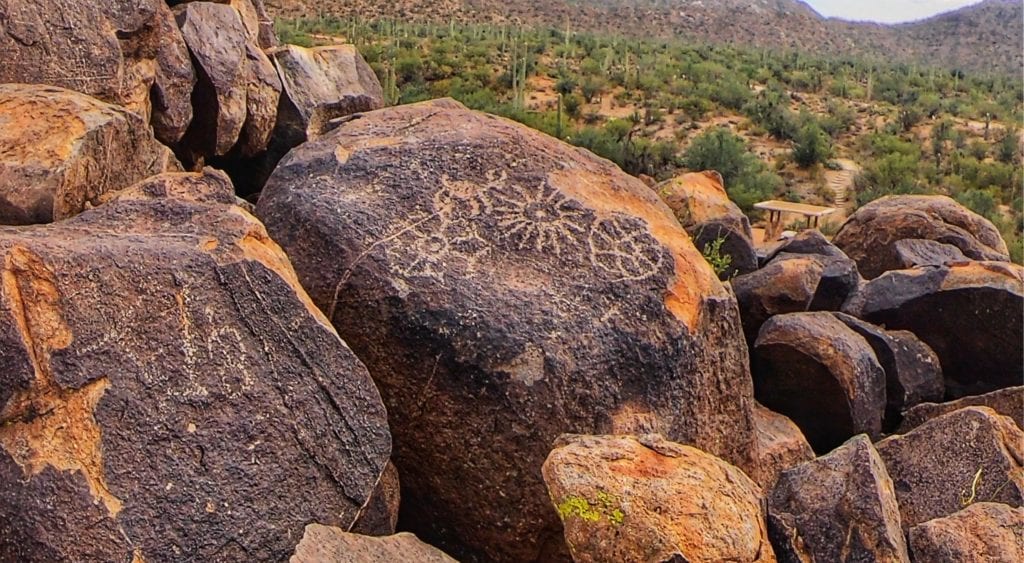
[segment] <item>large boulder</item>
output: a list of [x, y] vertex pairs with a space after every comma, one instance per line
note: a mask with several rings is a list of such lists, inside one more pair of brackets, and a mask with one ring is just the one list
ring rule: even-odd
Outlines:
[[950, 516], [929, 521], [910, 529], [909, 538], [913, 561], [921, 563], [941, 562], [946, 563], [1018, 563], [1024, 553], [1024, 508], [1013, 508], [999, 503], [977, 502]]
[[781, 473], [785, 470], [804, 462], [814, 459], [814, 452], [798, 427], [788, 418], [755, 403], [754, 414], [757, 460], [756, 469], [751, 476], [766, 490], [771, 490]]
[[761, 489], [740, 470], [702, 451], [670, 442], [657, 435], [638, 436], [564, 436], [556, 444], [543, 466], [543, 474], [553, 504], [565, 527], [565, 538], [576, 563], [595, 563], [609, 561], [686, 561], [691, 563], [729, 561], [742, 562], [775, 561], [767, 536]]
[[959, 248], [953, 245], [925, 239], [902, 239], [895, 243], [893, 249], [895, 264], [894, 270], [908, 269], [923, 266], [942, 266], [959, 262], [968, 261], [968, 259]]
[[825, 562], [882, 561], [907, 563], [909, 559], [893, 484], [879, 456], [866, 436], [859, 435], [825, 456], [784, 471], [769, 497], [769, 525], [772, 543], [780, 560], [786, 562], [816, 561]]
[[828, 240], [818, 229], [810, 229], [799, 232], [796, 236], [784, 240], [766, 249], [760, 259], [761, 268], [782, 253], [792, 254], [806, 254], [828, 256], [840, 258], [848, 258], [845, 254]]
[[985, 393], [1002, 388], [1019, 385], [1024, 376], [1024, 300], [1024, 268], [1015, 264], [996, 262], [981, 262], [890, 272], [868, 283], [844, 307], [845, 312], [891, 330], [906, 330], [912, 332], [931, 348], [939, 358], [945, 381], [947, 397], [954, 398]]
[[57, 87], [16, 84], [0, 84], [0, 224], [16, 225], [46, 223], [68, 218], [97, 203], [103, 194], [125, 188], [154, 174], [181, 169], [170, 150], [155, 139], [148, 125], [137, 115], [123, 108], [102, 102], [86, 95]]
[[420, 541], [414, 534], [402, 533], [385, 537], [370, 537], [346, 532], [339, 528], [310, 523], [305, 529], [304, 534], [288, 563], [388, 563], [405, 562], [428, 563], [458, 563], [453, 559], [437, 549]]
[[1024, 433], [1010, 418], [1002, 416], [985, 407], [969, 407], [934, 419], [903, 435], [893, 436], [875, 444], [894, 482], [904, 527], [909, 528], [926, 521], [947, 516], [974, 502], [998, 502], [1020, 507], [1024, 496]]
[[903, 411], [920, 403], [941, 400], [944, 395], [944, 383], [939, 359], [932, 350], [909, 331], [888, 331], [843, 313], [834, 313], [838, 319], [866, 340], [873, 350], [886, 375], [886, 406], [884, 418], [884, 427], [888, 432], [900, 424]]
[[162, 0], [112, 0], [101, 2], [89, 0], [0, 0], [0, 18], [3, 30], [0, 39], [0, 83], [23, 83], [52, 85], [80, 92], [133, 111], [148, 123], [151, 117], [158, 138], [165, 143], [173, 143], [179, 140], [192, 119], [191, 94], [195, 78], [185, 46], [168, 7]]
[[1018, 386], [995, 391], [984, 395], [965, 397], [954, 401], [942, 403], [922, 403], [911, 408], [904, 413], [898, 433], [903, 434], [934, 418], [956, 411], [969, 406], [982, 406], [990, 408], [1001, 415], [1013, 418], [1019, 427], [1024, 428], [1024, 386]]
[[826, 453], [856, 434], [865, 433], [875, 439], [881, 435], [883, 414], [886, 402], [886, 375], [872, 349], [865, 339], [828, 312], [811, 312], [775, 316], [764, 325], [753, 349], [755, 395], [761, 404], [792, 419], [799, 427], [817, 453]]
[[740, 310], [745, 335], [749, 345], [753, 345], [763, 324], [774, 315], [811, 311], [835, 311], [841, 309], [844, 303], [857, 289], [861, 281], [854, 262], [848, 258], [813, 254], [795, 254], [783, 253], [778, 255], [761, 270], [732, 279], [731, 285], [736, 295]]
[[719, 275], [721, 279], [728, 279], [740, 274], [750, 273], [758, 268], [757, 256], [752, 239], [752, 233], [749, 221], [737, 205], [730, 200], [724, 186], [722, 176], [714, 171], [680, 174], [653, 188], [671, 209], [680, 223], [693, 238], [696, 246], [703, 251], [715, 246], [722, 257], [728, 256], [729, 263]]
[[876, 278], [887, 271], [903, 269], [906, 248], [898, 250], [896, 244], [905, 239], [923, 239], [954, 246], [970, 259], [985, 261], [1009, 261], [1008, 249], [998, 230], [990, 221], [945, 196], [887, 196], [867, 204], [856, 211], [843, 225], [832, 241], [857, 263], [863, 276], [868, 279]]
[[564, 433], [657, 432], [745, 467], [752, 461], [752, 390], [735, 301], [653, 191], [609, 162], [510, 121], [469, 110], [447, 99], [362, 114], [329, 134], [294, 149], [273, 174], [256, 209], [295, 263], [303, 284], [374, 375], [387, 405], [396, 439], [394, 461], [402, 475], [402, 525], [460, 557], [531, 561], [548, 541], [562, 544], [560, 525], [547, 503], [539, 470], [555, 438]]
[[126, 190], [123, 197], [58, 224], [0, 229], [0, 253], [4, 264], [0, 286], [0, 532], [0, 552], [13, 561], [280, 560], [288, 556], [306, 524], [314, 520], [348, 528], [363, 509], [389, 458], [390, 440], [384, 406], [366, 370], [304, 293], [286, 257], [257, 220], [234, 206], [230, 183], [224, 176], [177, 175], [161, 177]]

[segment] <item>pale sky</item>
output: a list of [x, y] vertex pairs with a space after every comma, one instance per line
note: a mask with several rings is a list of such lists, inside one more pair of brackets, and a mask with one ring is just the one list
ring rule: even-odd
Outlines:
[[980, 0], [804, 0], [823, 16], [858, 21], [862, 20], [886, 23], [894, 23], [918, 20], [965, 6], [978, 3]]

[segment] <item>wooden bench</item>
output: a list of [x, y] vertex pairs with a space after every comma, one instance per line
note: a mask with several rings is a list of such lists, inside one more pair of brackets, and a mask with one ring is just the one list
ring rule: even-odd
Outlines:
[[821, 217], [835, 213], [838, 210], [834, 208], [772, 200], [754, 204], [755, 208], [769, 212], [768, 223], [765, 234], [765, 241], [775, 240], [782, 231], [782, 215], [785, 213], [803, 215], [806, 219], [806, 229], [817, 228]]

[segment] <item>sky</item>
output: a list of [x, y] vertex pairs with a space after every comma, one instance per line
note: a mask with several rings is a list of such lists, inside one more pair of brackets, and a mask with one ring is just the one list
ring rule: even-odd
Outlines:
[[894, 23], [918, 20], [965, 6], [978, 3], [980, 0], [804, 0], [823, 16], [859, 21], [863, 20], [887, 23]]

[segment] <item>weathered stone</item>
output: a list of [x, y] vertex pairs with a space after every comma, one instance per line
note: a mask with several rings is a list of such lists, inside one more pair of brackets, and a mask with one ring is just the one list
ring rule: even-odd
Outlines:
[[898, 433], [903, 434], [936, 417], [970, 406], [982, 406], [990, 408], [1001, 415], [1013, 418], [1019, 427], [1024, 428], [1024, 386], [1018, 386], [997, 391], [982, 395], [965, 397], [952, 402], [938, 403], [925, 403], [914, 406], [905, 412]]
[[306, 523], [316, 520], [349, 527], [367, 501], [387, 462], [390, 445], [385, 409], [367, 371], [301, 289], [285, 255], [253, 217], [226, 203], [234, 198], [222, 174], [203, 182], [199, 174], [166, 175], [127, 189], [120, 198], [55, 225], [0, 229], [0, 252], [4, 265], [0, 287], [0, 523], [0, 552], [15, 561], [280, 560], [288, 556]]
[[186, 159], [195, 162], [202, 162], [204, 157], [225, 155], [237, 142], [247, 117], [247, 95], [246, 84], [248, 65], [246, 32], [238, 13], [230, 5], [207, 2], [190, 2], [175, 7], [174, 12], [186, 44], [195, 62], [199, 79], [194, 92], [194, 119], [182, 142], [183, 147], [179, 154], [188, 154]]
[[246, 111], [247, 117], [242, 129], [236, 149], [241, 157], [251, 157], [259, 154], [267, 149], [276, 124], [277, 112], [282, 86], [274, 66], [266, 55], [255, 44], [249, 43], [246, 47]]
[[876, 446], [894, 482], [904, 527], [909, 528], [926, 521], [947, 516], [974, 502], [998, 502], [1021, 507], [1024, 491], [1024, 433], [1011, 419], [985, 407], [969, 407], [936, 418], [904, 435], [893, 436], [880, 442]]
[[767, 250], [761, 262], [761, 267], [765, 266], [779, 255], [784, 253], [791, 254], [807, 254], [829, 256], [839, 258], [848, 258], [845, 254], [837, 247], [827, 240], [821, 232], [815, 229], [809, 229], [801, 232], [795, 236], [781, 242]]
[[926, 563], [938, 562], [949, 563], [1018, 563], [1024, 553], [1024, 508], [1012, 508], [1004, 504], [996, 503], [978, 502], [950, 516], [933, 520], [913, 527], [909, 535], [912, 555], [915, 562]]
[[828, 452], [856, 434], [865, 433], [874, 438], [880, 436], [885, 405], [886, 375], [866, 340], [829, 313], [812, 313], [797, 313], [775, 316], [763, 326], [753, 351], [755, 395], [761, 404], [792, 419], [801, 430], [817, 453]]
[[418, 540], [414, 534], [402, 533], [386, 537], [369, 537], [346, 532], [338, 528], [314, 524], [309, 524], [306, 528], [302, 539], [295, 549], [294, 555], [289, 559], [289, 563], [385, 563], [406, 562], [429, 563], [456, 563], [456, 561], [439, 550]]
[[84, 93], [109, 103], [126, 107], [149, 122], [151, 115], [158, 139], [166, 143], [177, 142], [191, 119], [191, 91], [194, 77], [182, 39], [165, 4], [160, 0], [112, 0], [101, 2], [86, 0], [1, 0], [0, 11], [4, 23], [0, 42], [0, 83], [22, 83], [52, 85]]
[[815, 458], [814, 452], [798, 427], [786, 417], [755, 403], [753, 415], [756, 440], [757, 468], [751, 476], [766, 490], [771, 490], [782, 471]]
[[895, 260], [896, 270], [907, 269], [922, 266], [941, 266], [953, 263], [968, 261], [968, 259], [959, 248], [953, 245], [925, 239], [903, 239], [896, 242], [893, 249]]
[[893, 484], [882, 462], [866, 435], [856, 436], [829, 454], [783, 472], [769, 497], [769, 526], [772, 543], [781, 562], [798, 562], [806, 561], [837, 562], [872, 561], [901, 562], [909, 561]]
[[753, 273], [736, 277], [730, 281], [739, 305], [745, 335], [749, 345], [753, 345], [763, 324], [774, 315], [797, 312], [839, 310], [861, 282], [853, 261], [846, 258], [812, 254], [794, 254], [782, 253], [765, 267]]
[[758, 266], [749, 220], [729, 198], [720, 173], [713, 171], [704, 172], [682, 174], [658, 185], [654, 189], [671, 209], [680, 223], [694, 239], [694, 244], [702, 251], [721, 239], [719, 251], [722, 256], [729, 256], [729, 266], [719, 274], [723, 280], [754, 271]]
[[945, 196], [887, 196], [867, 204], [857, 210], [844, 224], [832, 241], [858, 264], [862, 275], [868, 279], [873, 279], [888, 271], [904, 269], [903, 263], [895, 244], [904, 239], [922, 239], [955, 246], [970, 259], [986, 261], [1009, 261], [1007, 246], [995, 226], [988, 220]]
[[148, 125], [136, 114], [76, 92], [50, 86], [3, 84], [0, 88], [0, 223], [16, 225], [52, 222], [70, 217], [97, 203], [102, 194], [127, 187], [152, 175], [181, 168], [172, 153], [155, 139]]
[[371, 536], [387, 536], [395, 534], [399, 514], [400, 502], [400, 481], [398, 472], [394, 464], [389, 462], [364, 509], [350, 531], [353, 533]]
[[775, 561], [767, 536], [761, 489], [740, 470], [715, 457], [696, 449], [666, 441], [660, 436], [584, 436], [566, 435], [559, 439], [543, 466], [543, 474], [552, 502], [564, 525], [566, 541], [575, 562], [635, 561], [742, 562]]
[[944, 394], [944, 384], [939, 360], [933, 351], [912, 333], [905, 331], [887, 331], [843, 313], [835, 313], [836, 317], [868, 342], [886, 375], [886, 406], [884, 418], [884, 428], [889, 432], [899, 424], [904, 410], [920, 403], [941, 400]]
[[746, 468], [752, 460], [751, 385], [735, 302], [654, 192], [607, 161], [510, 121], [469, 110], [448, 99], [361, 114], [328, 135], [293, 150], [268, 183], [256, 209], [295, 263], [303, 284], [371, 370], [382, 391], [397, 439], [394, 459], [403, 480], [403, 525], [460, 557], [532, 561], [546, 542], [561, 538], [560, 524], [546, 503], [540, 469], [554, 439], [566, 431], [606, 434], [644, 430], [694, 445]]
[[1019, 385], [1024, 378], [1024, 304], [1024, 268], [1015, 264], [996, 262], [982, 262], [890, 272], [866, 284], [844, 307], [845, 312], [891, 330], [909, 330], [932, 349], [939, 358], [945, 380], [947, 398], [954, 398], [985, 393], [1002, 388]]

